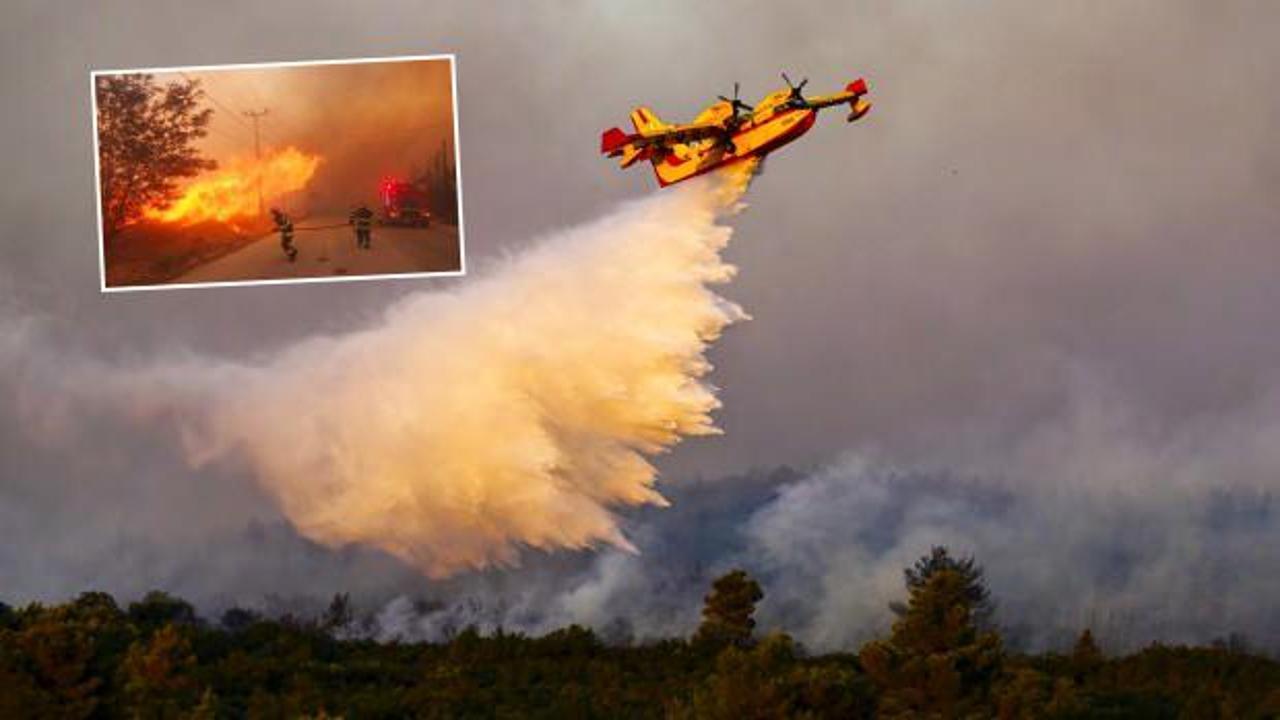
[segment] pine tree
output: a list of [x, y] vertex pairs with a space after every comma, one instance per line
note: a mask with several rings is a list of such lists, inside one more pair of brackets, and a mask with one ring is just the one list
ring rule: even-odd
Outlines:
[[[923, 586], [936, 573], [942, 570], [950, 570], [959, 574], [965, 582], [965, 593], [968, 599], [975, 622], [983, 629], [988, 629], [996, 607], [985, 584], [984, 571], [972, 556], [958, 559], [952, 557], [948, 549], [942, 546], [934, 546], [928, 555], [921, 557], [913, 566], [904, 570], [904, 579], [908, 590]], [[905, 613], [905, 606], [899, 603], [893, 603], [889, 606], [899, 617]]]
[[999, 636], [980, 627], [977, 616], [990, 596], [971, 562], [959, 568], [951, 567], [944, 549], [941, 554], [936, 551], [906, 572], [908, 602], [902, 606], [889, 638], [868, 643], [858, 655], [865, 671], [881, 691], [879, 716], [887, 718], [950, 718], [989, 717], [992, 712], [990, 692], [1001, 672], [1004, 652]]
[[695, 635], [695, 641], [719, 645], [735, 645], [741, 647], [750, 644], [755, 625], [754, 614], [756, 603], [763, 598], [763, 593], [758, 583], [742, 570], [733, 570], [714, 581], [711, 592], [706, 596], [702, 616], [702, 622]]
[[351, 625], [354, 616], [349, 597], [345, 592], [335, 594], [321, 619], [321, 628], [331, 634], [340, 633]]
[[1085, 629], [1078, 638], [1073, 648], [1069, 661], [1069, 665], [1073, 678], [1077, 684], [1083, 684], [1095, 674], [1103, 662], [1103, 656], [1093, 637], [1091, 629]]

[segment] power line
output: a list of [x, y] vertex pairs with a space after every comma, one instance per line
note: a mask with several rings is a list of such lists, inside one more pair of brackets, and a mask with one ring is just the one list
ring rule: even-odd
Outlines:
[[254, 104], [265, 105], [265, 101], [259, 91], [257, 83], [257, 76], [249, 75], [244, 78], [245, 81], [239, 87], [246, 89], [251, 96]]
[[[243, 142], [245, 138], [241, 136], [234, 135], [226, 130], [211, 124], [205, 127], [205, 131], [222, 138], [227, 141], [238, 144]], [[249, 127], [221, 102], [204, 88], [200, 89], [201, 94], [207, 97], [224, 110], [241, 127], [248, 131]], [[187, 73], [179, 71], [178, 73], [182, 78], [190, 83], [199, 83], [196, 79], [191, 78]]]
[[[229, 107], [221, 101], [206, 88], [201, 90], [205, 96], [209, 98], [213, 103], [226, 112], [229, 117], [246, 130], [250, 130], [250, 126], [238, 117], [238, 113]], [[190, 82], [196, 82], [185, 73], [179, 73], [182, 77]]]
[[[277, 109], [273, 117], [272, 125], [279, 128], [282, 124], [289, 127], [281, 128], [281, 130], [292, 130], [294, 134], [304, 134], [299, 132], [299, 127], [295, 122], [291, 120], [287, 114], [281, 115]], [[279, 136], [277, 136], [277, 140], [279, 140]]]
[[[237, 102], [228, 103], [221, 100], [205, 87], [202, 92], [216, 105], [227, 113], [238, 125], [246, 130], [255, 130], [271, 144], [274, 137], [274, 145], [285, 145], [275, 130], [270, 130], [263, 128], [256, 128], [256, 122], [252, 127], [238, 116], [247, 114], [246, 112], [235, 110], [232, 106], [241, 104]], [[277, 112], [274, 116], [274, 124], [278, 124], [282, 119], [295, 133], [299, 133], [299, 126], [286, 115], [282, 117]], [[255, 85], [243, 85], [254, 98], [261, 98]], [[180, 73], [185, 79], [192, 80], [184, 73]]]
[[205, 129], [224, 139], [235, 143], [238, 145], [244, 141], [244, 138], [240, 136], [232, 134], [226, 131], [208, 124]]
[[245, 111], [243, 114], [251, 119], [253, 123], [255, 156], [259, 169], [256, 174], [257, 178], [258, 212], [258, 216], [262, 217], [264, 207], [262, 191], [261, 152], [259, 129], [259, 120], [268, 114], [269, 110], [265, 107], [259, 111]]
[[[266, 104], [251, 77], [246, 77], [243, 82], [235, 83], [235, 93], [229, 92], [226, 86], [219, 82], [220, 87], [219, 92], [224, 99], [229, 100], [229, 104], [234, 107], [244, 107], [265, 106]], [[279, 108], [272, 108], [272, 127], [279, 125], [282, 119]], [[269, 140], [276, 131], [263, 126], [262, 131], [264, 139]], [[287, 114], [283, 119], [288, 124]]]

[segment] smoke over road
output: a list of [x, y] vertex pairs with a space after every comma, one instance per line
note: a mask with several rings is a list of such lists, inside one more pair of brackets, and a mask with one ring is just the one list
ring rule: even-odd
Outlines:
[[[289, 200], [313, 212], [347, 210], [352, 203], [374, 200], [378, 182], [387, 177], [415, 178], [432, 164], [443, 150], [451, 159], [456, 140], [453, 136], [453, 94], [450, 64], [444, 59], [347, 64], [215, 70], [182, 74], [199, 81], [208, 107], [214, 111], [209, 135], [201, 142], [206, 153], [224, 165], [231, 165], [254, 148], [252, 135], [241, 113], [260, 107], [271, 108], [259, 123], [264, 146], [280, 150], [293, 146], [306, 155], [318, 155], [325, 160], [307, 177], [306, 189]], [[298, 188], [279, 188], [281, 194]]]
[[632, 203], [593, 223], [551, 235], [452, 292], [420, 292], [396, 302], [380, 319], [360, 331], [305, 340], [249, 365], [190, 357], [123, 373], [81, 368], [67, 380], [71, 397], [91, 395], [146, 423], [162, 417], [180, 427], [184, 453], [194, 466], [242, 461], [303, 536], [333, 548], [356, 544], [382, 549], [435, 578], [464, 569], [514, 564], [522, 547], [549, 549], [613, 546], [632, 551], [613, 514], [617, 506], [664, 505], [649, 458], [688, 437], [716, 433], [710, 414], [720, 403], [702, 377], [711, 369], [703, 353], [728, 324], [745, 317], [740, 308], [716, 295], [709, 286], [728, 281], [735, 271], [718, 256], [732, 232], [716, 220], [731, 208], [751, 172], [746, 168], [735, 177], [696, 183]]

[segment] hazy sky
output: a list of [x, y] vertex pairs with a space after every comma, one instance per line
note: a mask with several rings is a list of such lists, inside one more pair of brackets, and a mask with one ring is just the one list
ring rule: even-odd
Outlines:
[[[725, 436], [689, 441], [659, 463], [673, 480], [787, 463], [815, 469], [857, 452], [899, 466], [941, 468], [1057, 488], [1093, 484], [1159, 497], [1162, 477], [1186, 487], [1275, 494], [1279, 459], [1268, 450], [1280, 425], [1280, 340], [1274, 312], [1280, 305], [1280, 173], [1277, 6], [1267, 2], [920, 2], [691, 3], [643, 2], [301, 3], [16, 3], [0, 31], [0, 153], [5, 159], [0, 308], [13, 318], [34, 318], [56, 347], [126, 363], [161, 349], [246, 358], [311, 334], [360, 326], [396, 296], [464, 280], [401, 281], [276, 288], [99, 295], [88, 91], [90, 69], [457, 52], [468, 267], [481, 267], [559, 227], [592, 219], [622, 200], [656, 191], [646, 167], [623, 172], [597, 154], [599, 134], [643, 102], [671, 121], [686, 120], [738, 80], [750, 101], [779, 86], [778, 71], [810, 78], [809, 93], [825, 93], [865, 75], [875, 108], [855, 126], [827, 112], [808, 136], [774, 156], [752, 189], [726, 257], [742, 271], [722, 292], [753, 315], [712, 349]], [[90, 523], [106, 533], [130, 516], [113, 501], [67, 497], [138, 487], [137, 463], [103, 464], [89, 486], [80, 459], [36, 448], [17, 431], [18, 414], [5, 411], [0, 502], [32, 523], [39, 508], [68, 524], [67, 507], [104, 510]], [[262, 499], [244, 482], [201, 492], [236, 512]], [[65, 587], [0, 554], [0, 569], [33, 590]], [[136, 491], [153, 510], [192, 504], [189, 490]], [[79, 435], [84, 455], [120, 441], [105, 431]], [[176, 460], [132, 437], [157, 469]], [[355, 99], [332, 98], [334, 113], [359, 112]], [[84, 578], [66, 559], [54, 572]]]

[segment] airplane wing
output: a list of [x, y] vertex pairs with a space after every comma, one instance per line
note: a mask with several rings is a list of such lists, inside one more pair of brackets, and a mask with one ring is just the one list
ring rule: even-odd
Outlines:
[[650, 157], [673, 145], [723, 137], [726, 131], [723, 125], [717, 122], [676, 125], [663, 125], [657, 128], [649, 128], [629, 134], [616, 127], [605, 131], [602, 136], [601, 152], [609, 157], [622, 157], [621, 167], [628, 167], [638, 160]]
[[725, 129], [721, 123], [693, 123], [681, 125], [671, 125], [658, 130], [647, 130], [640, 133], [645, 144], [652, 145], [668, 146], [672, 144], [685, 143], [720, 137], [724, 135]]

